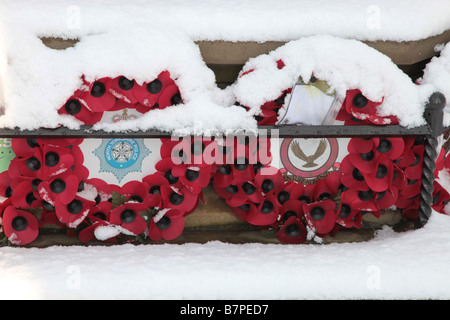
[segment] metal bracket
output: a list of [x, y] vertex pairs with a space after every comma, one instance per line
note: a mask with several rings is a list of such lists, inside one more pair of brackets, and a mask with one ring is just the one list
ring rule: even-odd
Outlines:
[[424, 117], [428, 124], [430, 130], [429, 134], [425, 136], [423, 161], [421, 182], [419, 209], [419, 216], [415, 223], [416, 228], [422, 228], [428, 221], [432, 211], [433, 193], [435, 176], [434, 172], [436, 168], [436, 160], [438, 156], [438, 137], [442, 135], [444, 131], [443, 124], [443, 112], [446, 102], [445, 96], [442, 93], [436, 92], [430, 98], [428, 103], [425, 108]]

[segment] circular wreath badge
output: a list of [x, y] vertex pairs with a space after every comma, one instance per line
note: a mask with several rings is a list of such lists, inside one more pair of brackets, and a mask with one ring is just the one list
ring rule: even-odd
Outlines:
[[[312, 154], [306, 154], [295, 138], [287, 138], [283, 140], [280, 149], [280, 156], [283, 166], [291, 173], [296, 176], [304, 178], [310, 178], [318, 176], [330, 170], [333, 166], [339, 154], [339, 146], [336, 138], [325, 138], [320, 140], [316, 149]], [[305, 163], [299, 168], [290, 158], [294, 157]], [[325, 156], [324, 155], [326, 151], [326, 160], [318, 164], [317, 158]], [[316, 168], [311, 170], [306, 170], [303, 168]], [[290, 157], [290, 149], [292, 154]]]

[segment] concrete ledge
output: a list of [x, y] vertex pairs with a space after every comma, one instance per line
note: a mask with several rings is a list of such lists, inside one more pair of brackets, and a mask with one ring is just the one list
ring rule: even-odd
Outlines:
[[[217, 40], [219, 41], [200, 41], [196, 42], [199, 47], [206, 64], [217, 65], [242, 65], [251, 58], [262, 54], [266, 54], [287, 43], [280, 41], [254, 42], [236, 42]], [[450, 29], [439, 35], [416, 41], [401, 42], [389, 41], [363, 41], [363, 42], [391, 58], [394, 63], [398, 65], [411, 65], [432, 57], [436, 54], [435, 49], [435, 45], [444, 44], [450, 42]], [[76, 45], [79, 39], [69, 39], [46, 37], [41, 37], [42, 42], [48, 47], [57, 50], [63, 50]]]

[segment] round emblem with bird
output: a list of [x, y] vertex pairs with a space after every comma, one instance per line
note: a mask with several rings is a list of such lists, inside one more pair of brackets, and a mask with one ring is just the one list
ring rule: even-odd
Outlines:
[[332, 168], [338, 156], [339, 150], [337, 139], [333, 138], [315, 138], [311, 139], [297, 138], [288, 138], [283, 140], [280, 150], [280, 155], [283, 165], [287, 171], [296, 176], [306, 178], [313, 178], [321, 174], [326, 172]]

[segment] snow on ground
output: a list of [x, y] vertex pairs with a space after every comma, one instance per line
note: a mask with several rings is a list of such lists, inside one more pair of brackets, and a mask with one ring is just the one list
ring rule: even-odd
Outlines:
[[289, 299], [450, 299], [450, 217], [433, 212], [429, 223], [421, 229], [396, 234], [389, 226], [380, 230], [375, 238], [366, 242], [322, 245], [230, 244], [219, 242], [210, 242], [205, 244], [121, 245], [106, 247], [55, 246], [42, 249], [9, 247], [0, 247], [0, 299], [190, 299], [270, 300]]

